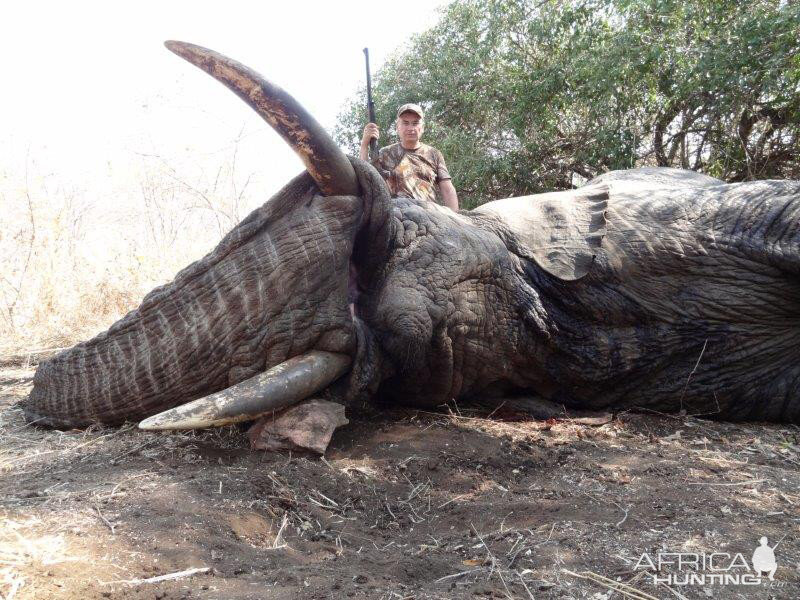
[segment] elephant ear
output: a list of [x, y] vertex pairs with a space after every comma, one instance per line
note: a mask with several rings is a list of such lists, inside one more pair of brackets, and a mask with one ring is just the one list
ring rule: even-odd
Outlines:
[[499, 200], [485, 204], [471, 213], [483, 225], [494, 229], [512, 252], [533, 261], [549, 274], [566, 281], [574, 281], [586, 275], [599, 255], [603, 252], [602, 241], [606, 233], [606, 212], [609, 195], [608, 186], [599, 184], [575, 190], [549, 193]]

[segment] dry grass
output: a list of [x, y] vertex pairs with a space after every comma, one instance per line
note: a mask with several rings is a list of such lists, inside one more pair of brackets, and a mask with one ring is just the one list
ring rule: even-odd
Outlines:
[[230, 155], [221, 158], [219, 166], [212, 171], [177, 169], [159, 155], [142, 157], [137, 173], [129, 174], [127, 186], [99, 199], [79, 190], [63, 186], [57, 176], [39, 172], [35, 162], [30, 160], [25, 173], [0, 176], [0, 202], [3, 211], [0, 228], [0, 356], [21, 349], [53, 348], [68, 345], [97, 333], [138, 305], [145, 292], [172, 279], [176, 272], [209, 251], [228, 230], [265, 199], [250, 188], [250, 177], [236, 172], [237, 142], [232, 143]]

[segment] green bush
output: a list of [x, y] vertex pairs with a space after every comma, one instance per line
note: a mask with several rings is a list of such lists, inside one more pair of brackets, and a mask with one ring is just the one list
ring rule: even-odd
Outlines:
[[[391, 141], [389, 132], [397, 105], [413, 100], [427, 109], [426, 141], [442, 149], [465, 208], [491, 199], [573, 187], [607, 170], [646, 165], [676, 166], [701, 171], [728, 181], [773, 178], [800, 178], [800, 3], [782, 0], [582, 0], [560, 1], [502, 0], [457, 0], [443, 9], [437, 26], [415, 37], [374, 75], [374, 96], [383, 145]], [[355, 153], [365, 121], [365, 92], [361, 89], [343, 109], [336, 133], [338, 141]]]

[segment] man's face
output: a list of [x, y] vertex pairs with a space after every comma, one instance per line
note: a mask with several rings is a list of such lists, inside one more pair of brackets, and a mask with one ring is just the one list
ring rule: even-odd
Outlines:
[[421, 137], [424, 131], [424, 120], [414, 112], [408, 111], [401, 114], [397, 119], [397, 130], [402, 146], [407, 149], [414, 149], [419, 145]]

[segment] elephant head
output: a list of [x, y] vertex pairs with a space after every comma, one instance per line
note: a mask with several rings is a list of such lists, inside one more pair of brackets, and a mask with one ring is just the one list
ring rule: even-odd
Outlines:
[[[33, 391], [23, 405], [28, 420], [57, 427], [85, 426], [93, 422], [114, 423], [139, 418], [239, 384], [270, 368], [281, 374], [270, 379], [272, 387], [292, 388], [289, 398], [323, 388], [348, 370], [357, 347], [357, 337], [348, 305], [351, 265], [357, 238], [371, 216], [360, 195], [360, 183], [352, 164], [323, 129], [290, 95], [243, 65], [210, 50], [181, 42], [166, 42], [167, 47], [229, 87], [280, 133], [305, 163], [307, 170], [234, 228], [210, 254], [181, 271], [172, 282], [149, 293], [140, 306], [103, 333], [42, 363], [35, 374]], [[374, 178], [362, 185], [376, 186]], [[235, 396], [247, 396], [241, 388]]]
[[[345, 156], [320, 126], [290, 95], [248, 68], [211, 50], [180, 42], [166, 42], [168, 48], [226, 85], [261, 115], [300, 156], [308, 169], [233, 229], [210, 254], [181, 271], [172, 282], [147, 294], [141, 305], [103, 333], [40, 364], [35, 375], [33, 390], [23, 404], [27, 420], [55, 427], [85, 426], [95, 422], [112, 424], [145, 417], [144, 428], [204, 427], [249, 419], [325, 390], [344, 400], [375, 392], [384, 384], [386, 396], [411, 394], [404, 400], [435, 405], [499, 378], [521, 379], [514, 372], [546, 326], [536, 311], [535, 297], [519, 287], [520, 270], [499, 236], [474, 226], [468, 219], [434, 204], [390, 198], [385, 183], [370, 165]], [[496, 307], [514, 302], [517, 308], [485, 314], [484, 285]], [[491, 360], [498, 366], [488, 379], [484, 368], [470, 373], [471, 363]]]

